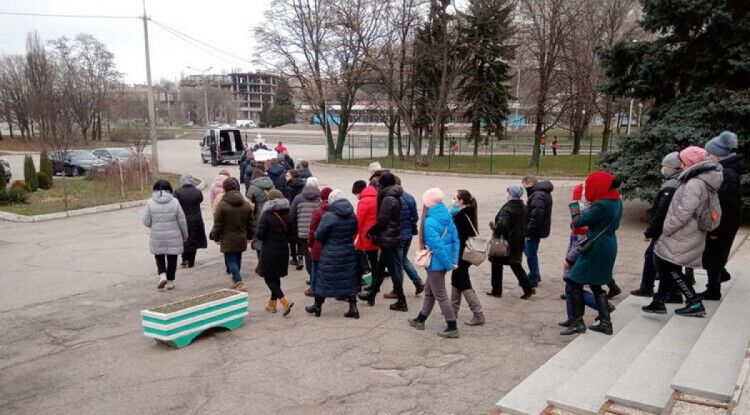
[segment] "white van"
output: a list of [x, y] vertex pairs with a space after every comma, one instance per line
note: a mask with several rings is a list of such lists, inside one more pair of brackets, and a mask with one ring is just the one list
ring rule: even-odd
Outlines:
[[257, 128], [257, 124], [252, 120], [236, 120], [235, 123], [238, 128]]
[[239, 162], [245, 147], [245, 145], [240, 130], [230, 126], [225, 125], [206, 130], [205, 134], [200, 142], [201, 152], [201, 159], [203, 163], [209, 163], [211, 160], [210, 144], [215, 142], [218, 143], [217, 159], [218, 164], [233, 162]]

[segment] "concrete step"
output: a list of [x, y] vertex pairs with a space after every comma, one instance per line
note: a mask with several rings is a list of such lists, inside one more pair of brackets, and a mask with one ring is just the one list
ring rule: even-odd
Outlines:
[[671, 387], [675, 390], [693, 395], [727, 402], [731, 399], [750, 338], [750, 323], [747, 319], [750, 315], [750, 274], [747, 270], [747, 262], [750, 257], [750, 244], [744, 243], [736, 253], [732, 266], [728, 268], [733, 277], [731, 289], [727, 293], [677, 373], [671, 382]]
[[[588, 331], [585, 335], [580, 335], [512, 390], [496, 403], [497, 408], [507, 413], [528, 415], [541, 413], [546, 407], [549, 396], [572, 376], [584, 363], [607, 343], [612, 337]], [[617, 305], [617, 309], [612, 315], [615, 334], [624, 327], [635, 317], [640, 314], [640, 309], [643, 298], [630, 296]], [[593, 316], [588, 309], [588, 316]]]
[[606, 394], [606, 398], [616, 403], [651, 413], [661, 413], [668, 403], [673, 392], [670, 383], [701, 334], [719, 306], [719, 302], [705, 302], [707, 313], [707, 318], [690, 318], [673, 316], [612, 386]]
[[639, 298], [631, 306], [635, 311], [636, 315], [629, 323], [612, 337], [597, 333], [588, 334], [604, 337], [609, 341], [549, 397], [548, 403], [554, 407], [580, 414], [597, 414], [606, 400], [606, 394], [614, 383], [619, 379], [629, 366], [660, 331], [672, 316], [672, 309], [668, 310], [668, 314], [660, 315], [643, 313], [639, 308], [647, 303], [649, 299]]

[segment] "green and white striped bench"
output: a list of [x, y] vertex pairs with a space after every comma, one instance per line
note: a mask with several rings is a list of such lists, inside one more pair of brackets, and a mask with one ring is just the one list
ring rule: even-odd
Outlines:
[[241, 326], [244, 318], [248, 313], [248, 293], [227, 289], [217, 291], [169, 304], [141, 311], [142, 321], [145, 336], [153, 338], [158, 342], [167, 343], [179, 348], [185, 347], [204, 331], [214, 327], [222, 327], [233, 330]]

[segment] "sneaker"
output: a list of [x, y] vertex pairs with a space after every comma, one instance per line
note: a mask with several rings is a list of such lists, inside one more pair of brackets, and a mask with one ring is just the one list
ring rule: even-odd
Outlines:
[[398, 301], [389, 306], [390, 310], [397, 311], [407, 312], [408, 310], [407, 303]]
[[168, 281], [165, 287], [168, 290], [173, 290], [175, 287], [175, 285], [173, 281]]
[[229, 288], [239, 291], [246, 292], [247, 290], [242, 282], [237, 282], [239, 283], [233, 283], [231, 287]]
[[383, 298], [388, 299], [394, 299], [398, 298], [398, 295], [392, 290], [391, 292], [385, 293], [383, 294]]
[[497, 293], [492, 291], [488, 291], [487, 290], [486, 295], [495, 297], [500, 298], [502, 298], [502, 293]]
[[705, 309], [702, 303], [699, 300], [698, 302], [690, 303], [685, 306], [686, 307], [679, 308], [675, 310], [675, 314], [683, 316], [698, 317], [704, 317], [706, 314]]
[[415, 296], [419, 296], [423, 291], [424, 293], [425, 285], [421, 283], [416, 285], [415, 286]]
[[531, 290], [527, 292], [524, 293], [520, 298], [525, 300], [536, 294], [536, 290], [533, 288], [531, 288]]
[[647, 290], [642, 288], [638, 288], [640, 289], [632, 290], [630, 293], [631, 295], [639, 297], [652, 297], [654, 293], [653, 290]]
[[460, 336], [458, 329], [454, 329], [452, 330], [446, 329], [446, 330], [436, 333], [440, 336], [444, 338], [459, 338]]
[[425, 328], [425, 322], [421, 322], [419, 321], [415, 318], [416, 319], [409, 319], [408, 322], [410, 326], [415, 328], [419, 330], [424, 330]]
[[664, 302], [658, 299], [654, 298], [650, 304], [646, 306], [642, 307], [642, 311], [647, 313], [662, 314], [666, 314], [667, 312]]
[[167, 279], [165, 275], [161, 275], [159, 281], [158, 286], [157, 284], [157, 289], [163, 289], [167, 284]]

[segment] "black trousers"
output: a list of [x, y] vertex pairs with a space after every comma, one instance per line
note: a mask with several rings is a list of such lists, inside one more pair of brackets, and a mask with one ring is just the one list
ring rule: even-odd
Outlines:
[[[379, 257], [375, 268], [373, 268], [373, 282], [370, 289], [372, 291], [376, 294], [380, 291], [381, 286], [386, 275], [386, 268], [391, 276], [397, 276], [398, 274], [396, 266], [396, 248], [381, 248]], [[403, 291], [402, 281], [396, 281], [397, 277], [393, 279], [394, 290], [398, 297], [399, 302], [406, 299]], [[371, 253], [368, 252], [368, 259]]]
[[271, 300], [274, 301], [284, 297], [284, 294], [281, 288], [281, 282], [280, 278], [276, 277], [264, 277], [264, 281], [271, 292]]
[[674, 285], [676, 285], [685, 297], [687, 303], [693, 303], [699, 301], [692, 285], [688, 282], [688, 278], [683, 274], [681, 266], [670, 262], [661, 258], [657, 255], [654, 255], [654, 263], [660, 278], [658, 290], [655, 296], [663, 301]]
[[473, 288], [470, 279], [469, 268], [472, 264], [468, 262], [463, 260], [460, 260], [457, 268], [451, 272], [451, 285], [455, 288], [460, 292]]
[[518, 281], [520, 286], [526, 290], [530, 288], [530, 280], [521, 263], [522, 262], [512, 262], [508, 264], [504, 264], [499, 261], [491, 261], [491, 278], [492, 292], [495, 294], [502, 294], [503, 269], [504, 265], [508, 265], [512, 270]]
[[177, 259], [178, 255], [172, 255], [158, 254], [160, 255], [155, 255], [155, 257], [157, 268], [157, 272], [159, 275], [165, 272], [167, 280], [174, 281], [176, 272], [177, 264]]
[[297, 236], [293, 236], [289, 238], [289, 242], [288, 242], [290, 250], [290, 255], [291, 259], [296, 260], [297, 260], [298, 254], [298, 240], [299, 238]]
[[197, 252], [197, 250], [193, 250], [191, 251], [184, 251], [182, 255], [182, 260], [183, 262], [187, 262], [188, 266], [190, 267], [194, 266]]
[[[584, 299], [584, 284], [570, 280], [571, 279], [565, 279], [566, 284], [567, 283], [566, 287], [570, 287], [571, 293], [574, 292], [578, 293], [578, 297], [582, 300]], [[574, 320], [578, 320], [583, 318], [583, 313], [585, 309], [584, 305], [580, 305], [578, 309], [574, 307], [572, 309], [574, 314], [573, 316]], [[603, 294], [604, 291], [601, 285], [589, 285], [595, 299], [599, 295]], [[571, 301], [574, 295], [570, 295], [566, 301]]]

